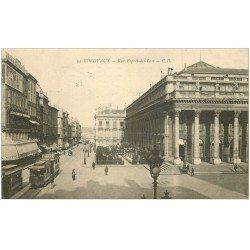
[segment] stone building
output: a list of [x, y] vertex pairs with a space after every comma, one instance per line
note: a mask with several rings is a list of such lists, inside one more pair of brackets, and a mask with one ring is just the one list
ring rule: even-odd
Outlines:
[[55, 104], [51, 103], [49, 103], [48, 108], [48, 141], [49, 145], [57, 145], [58, 141], [58, 135], [59, 137], [58, 130], [58, 108]]
[[[34, 128], [36, 128], [37, 123], [35, 120], [35, 112], [36, 98], [33, 97], [36, 90], [36, 79], [30, 75], [18, 59], [14, 58], [3, 50], [2, 59], [2, 77], [1, 81], [2, 99], [1, 97], [2, 104], [2, 108], [1, 112], [2, 118], [2, 162], [16, 161], [38, 154], [38, 147], [36, 141], [34, 140]], [[32, 91], [32, 99], [30, 99], [31, 95]]]
[[130, 105], [126, 111], [126, 140], [135, 146], [140, 147], [151, 148], [156, 144], [165, 160], [180, 164], [184, 159], [195, 164], [199, 164], [203, 161], [218, 164], [222, 162], [232, 162], [236, 163], [248, 161], [248, 69], [231, 69], [215, 67], [208, 64], [200, 60], [199, 62], [184, 68], [181, 72], [172, 73], [172, 69], [168, 69], [168, 74]]
[[77, 120], [76, 123], [76, 143], [80, 143], [81, 142], [82, 132], [81, 125]]
[[58, 141], [58, 147], [61, 148], [68, 148], [69, 146], [69, 141], [68, 134], [69, 136], [68, 119], [68, 112], [61, 108], [60, 108], [58, 112], [58, 136], [59, 134]]
[[101, 146], [109, 146], [114, 145], [121, 144], [122, 141], [124, 137], [125, 122], [124, 122], [126, 114], [126, 113], [125, 109], [119, 110], [121, 109], [112, 109], [110, 105], [109, 107], [100, 107], [96, 110], [95, 121], [95, 141], [96, 147]]
[[40, 144], [49, 144], [49, 128], [48, 121], [49, 107], [48, 102], [49, 104], [49, 100], [46, 91], [45, 93], [39, 85], [37, 87], [37, 103], [38, 101], [37, 108], [37, 116], [39, 121], [38, 136]]

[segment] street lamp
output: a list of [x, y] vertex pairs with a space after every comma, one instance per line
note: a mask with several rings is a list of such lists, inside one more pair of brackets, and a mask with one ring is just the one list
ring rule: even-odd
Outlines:
[[160, 153], [158, 149], [157, 150], [156, 145], [154, 145], [154, 148], [149, 156], [147, 160], [147, 162], [150, 168], [150, 172], [152, 179], [153, 177], [154, 182], [152, 183], [154, 188], [154, 199], [157, 199], [157, 186], [158, 184], [157, 179], [159, 176], [161, 170], [160, 167], [164, 160], [160, 157]]
[[152, 184], [153, 184], [154, 190], [154, 199], [157, 199], [157, 186], [158, 184], [157, 179], [160, 173], [160, 167], [154, 167], [151, 172], [151, 175], [154, 181]]

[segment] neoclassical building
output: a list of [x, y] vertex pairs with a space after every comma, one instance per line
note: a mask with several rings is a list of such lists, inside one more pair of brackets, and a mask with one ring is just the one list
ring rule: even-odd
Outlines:
[[183, 159], [194, 164], [199, 164], [203, 161], [215, 164], [219, 164], [223, 161], [233, 163], [248, 162], [248, 69], [231, 69], [215, 67], [202, 61], [200, 61], [176, 73], [172, 74], [172, 69], [168, 69], [168, 74], [130, 105], [126, 110], [126, 140], [134, 146], [139, 147], [151, 148], [156, 144], [165, 160], [179, 165]]
[[96, 110], [95, 121], [95, 143], [96, 147], [101, 146], [109, 146], [114, 145], [121, 144], [122, 140], [123, 140], [124, 136], [125, 123], [124, 122], [126, 114], [125, 109], [119, 110], [121, 109], [114, 109], [113, 110], [111, 106], [107, 107], [100, 107]]

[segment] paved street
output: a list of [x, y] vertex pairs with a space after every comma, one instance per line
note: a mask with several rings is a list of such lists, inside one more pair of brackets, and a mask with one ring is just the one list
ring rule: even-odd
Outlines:
[[[61, 171], [59, 175], [55, 180], [55, 184], [53, 188], [49, 185], [42, 189], [37, 191], [30, 191], [25, 195], [20, 198], [35, 198], [46, 199], [57, 198], [61, 199], [82, 198], [92, 199], [99, 198], [125, 198], [123, 199], [135, 198], [139, 199], [144, 195], [148, 198], [153, 198], [152, 179], [146, 169], [142, 166], [109, 166], [109, 173], [105, 177], [104, 166], [98, 166], [93, 171], [91, 165], [94, 159], [93, 151], [87, 159], [87, 164], [84, 165], [82, 146], [81, 144], [79, 147], [73, 150], [73, 156], [61, 155]], [[248, 194], [248, 188], [247, 184], [248, 178], [248, 174], [207, 174], [205, 175], [199, 175], [192, 177], [189, 175], [161, 175], [158, 179], [158, 197], [161, 198], [166, 190], [170, 191], [170, 196], [174, 198], [201, 198], [247, 198]], [[73, 168], [76, 170], [76, 180], [72, 181], [71, 172]]]

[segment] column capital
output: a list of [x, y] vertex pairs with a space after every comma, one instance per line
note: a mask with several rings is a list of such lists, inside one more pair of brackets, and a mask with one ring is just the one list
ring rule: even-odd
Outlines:
[[175, 110], [174, 112], [174, 116], [177, 117], [179, 117], [181, 110]]
[[216, 118], [217, 117], [218, 117], [218, 119], [221, 112], [220, 110], [215, 110], [215, 114], [214, 112]]
[[201, 112], [201, 110], [195, 110], [194, 113], [195, 113], [195, 117], [199, 117], [199, 116]]
[[239, 118], [240, 113], [242, 112], [238, 111], [234, 111], [234, 118]]

